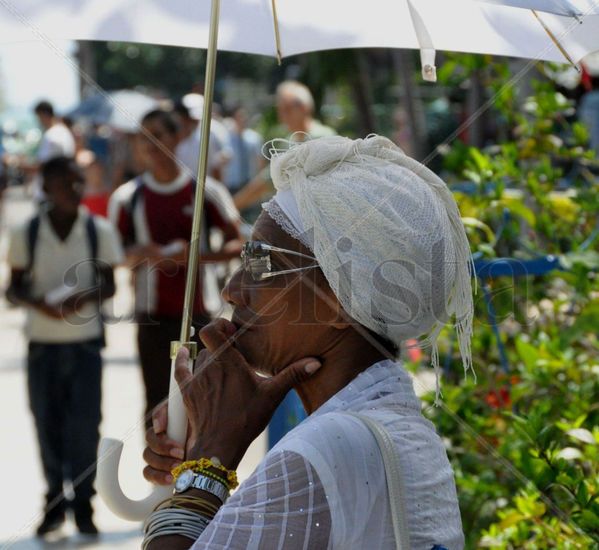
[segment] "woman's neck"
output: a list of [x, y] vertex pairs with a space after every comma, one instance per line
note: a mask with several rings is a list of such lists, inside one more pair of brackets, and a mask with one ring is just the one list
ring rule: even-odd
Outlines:
[[365, 337], [352, 330], [339, 331], [339, 336], [333, 343], [329, 350], [320, 356], [322, 366], [315, 374], [296, 388], [307, 414], [312, 413], [348, 384], [359, 374], [374, 364], [388, 358], [388, 354], [379, 343], [373, 341], [371, 337]]

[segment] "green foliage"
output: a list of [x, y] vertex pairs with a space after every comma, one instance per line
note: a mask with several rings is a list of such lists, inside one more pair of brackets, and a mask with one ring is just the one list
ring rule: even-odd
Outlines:
[[[136, 44], [117, 42], [94, 42], [93, 49], [96, 65], [98, 84], [105, 89], [112, 90], [142, 86], [159, 90], [171, 96], [179, 96], [189, 92], [195, 84], [203, 83], [205, 68], [205, 51], [200, 49], [144, 44]], [[217, 79], [222, 84], [221, 78], [226, 75], [234, 75], [239, 78], [251, 78], [257, 81], [271, 81], [273, 73], [277, 72], [276, 60], [262, 56], [253, 56], [228, 52], [218, 52]], [[216, 97], [222, 92], [217, 85]]]
[[[509, 363], [509, 374], [501, 370], [498, 347], [480, 291], [476, 301], [476, 319], [472, 349], [478, 381], [446, 378], [443, 383], [443, 407], [428, 407], [427, 412], [445, 439], [455, 473], [468, 548], [519, 549], [586, 549], [599, 548], [599, 342], [597, 336], [599, 321], [599, 255], [595, 233], [599, 216], [599, 189], [593, 155], [586, 151], [587, 129], [573, 119], [573, 105], [547, 80], [532, 81], [532, 92], [527, 97], [508, 81], [507, 64], [489, 64], [476, 57], [453, 55], [443, 66], [440, 76], [456, 87], [478, 70], [490, 95], [494, 94], [493, 115], [500, 122], [498, 143], [480, 150], [455, 142], [444, 155], [445, 177], [450, 182], [473, 181], [475, 193], [455, 193], [474, 250], [484, 257], [506, 256], [525, 259], [545, 254], [558, 255], [565, 270], [542, 276], [488, 281]], [[460, 372], [458, 353], [448, 339], [441, 343], [442, 352], [451, 356], [452, 372]]]

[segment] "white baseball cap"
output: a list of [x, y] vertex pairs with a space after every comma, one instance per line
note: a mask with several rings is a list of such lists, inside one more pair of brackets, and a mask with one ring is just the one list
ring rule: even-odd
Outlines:
[[203, 115], [204, 101], [203, 95], [195, 93], [190, 93], [183, 96], [181, 101], [184, 106], [188, 109], [190, 117], [195, 120], [201, 120]]

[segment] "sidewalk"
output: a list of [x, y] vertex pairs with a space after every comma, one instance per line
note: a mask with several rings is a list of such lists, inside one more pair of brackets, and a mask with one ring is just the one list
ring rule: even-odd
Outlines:
[[[3, 450], [0, 471], [0, 508], [2, 512], [0, 523], [0, 549], [22, 550], [52, 548], [57, 550], [84, 547], [90, 550], [108, 548], [128, 550], [139, 549], [141, 540], [139, 524], [120, 520], [109, 511], [98, 496], [95, 500], [97, 524], [102, 534], [99, 539], [91, 541], [77, 535], [72, 521], [53, 539], [43, 542], [34, 537], [35, 527], [41, 518], [40, 514], [45, 489], [31, 415], [28, 409], [24, 364], [26, 345], [22, 331], [24, 311], [9, 307], [3, 298], [0, 302], [0, 435]], [[102, 435], [122, 439], [125, 443], [120, 472], [120, 480], [126, 494], [131, 498], [143, 498], [150, 488], [142, 476], [143, 425], [142, 421], [143, 405], [142, 382], [135, 352], [135, 326], [131, 323], [123, 322], [107, 327], [107, 346], [104, 352], [103, 407]], [[23, 197], [19, 189], [10, 189], [5, 199], [2, 220], [2, 236], [6, 235], [6, 228], [23, 219], [32, 211], [31, 203]], [[131, 303], [127, 271], [121, 268], [117, 272], [117, 293], [114, 306], [115, 312], [123, 313], [129, 310]], [[245, 479], [253, 470], [264, 454], [266, 437], [261, 436], [249, 450], [239, 469], [240, 478]], [[6, 283], [6, 266], [2, 265], [0, 272], [0, 283]], [[4, 259], [5, 243], [2, 237], [0, 257]]]

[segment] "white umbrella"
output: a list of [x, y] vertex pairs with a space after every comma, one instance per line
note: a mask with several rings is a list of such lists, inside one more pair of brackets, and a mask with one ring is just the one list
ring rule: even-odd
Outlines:
[[479, 0], [489, 3], [535, 10], [542, 11], [559, 15], [580, 17], [586, 15], [599, 14], [599, 6], [597, 0]]
[[[224, 0], [220, 15], [218, 49], [256, 54], [289, 56], [310, 51], [343, 48], [370, 47], [432, 49], [501, 55], [562, 62], [565, 56], [548, 32], [558, 39], [564, 50], [574, 62], [599, 48], [599, 16], [585, 14], [598, 14], [595, 0], [283, 0]], [[126, 41], [207, 48], [208, 43], [210, 1], [171, 0], [163, 2], [153, 0], [1, 0], [0, 5], [0, 42], [21, 41], [39, 38]], [[548, 12], [542, 15], [543, 26], [531, 13], [531, 9]], [[570, 16], [572, 10], [584, 23], [577, 26]]]
[[[154, 0], [0, 0], [0, 42], [44, 39], [52, 48], [52, 40], [63, 39], [131, 41], [208, 48], [202, 135], [209, 136], [216, 49], [283, 57], [316, 50], [363, 47], [414, 48], [420, 50], [425, 80], [435, 80], [435, 50], [470, 52], [544, 60], [576, 62], [587, 54], [599, 49], [599, 17], [579, 8], [595, 4], [584, 0], [510, 1], [458, 0], [225, 0], [219, 20], [220, 1]], [[143, 519], [159, 501], [170, 496], [170, 489], [158, 488], [143, 501], [131, 501], [123, 494], [118, 482], [118, 465], [122, 443], [113, 441], [102, 445], [98, 471], [98, 489], [114, 512], [128, 519]], [[197, 247], [191, 247], [180, 341], [173, 346], [190, 346], [190, 313], [197, 272]], [[186, 419], [180, 393], [171, 370], [168, 435], [182, 441], [185, 437]], [[199, 242], [208, 146], [208, 140], [202, 140], [191, 242]]]

